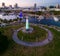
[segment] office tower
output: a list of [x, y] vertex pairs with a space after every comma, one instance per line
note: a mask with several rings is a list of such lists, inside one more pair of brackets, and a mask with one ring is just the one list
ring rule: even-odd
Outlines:
[[12, 5], [9, 5], [9, 8], [12, 9]]
[[18, 4], [16, 3], [14, 6], [14, 8], [18, 8]]
[[5, 3], [3, 1], [2, 6], [4, 9], [5, 7]]
[[34, 7], [35, 10], [37, 6], [37, 5], [35, 2]]

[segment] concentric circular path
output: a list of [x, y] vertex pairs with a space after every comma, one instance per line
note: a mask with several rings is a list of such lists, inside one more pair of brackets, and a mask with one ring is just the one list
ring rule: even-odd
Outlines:
[[26, 46], [34, 47], [39, 46], [43, 46], [49, 43], [53, 40], [53, 36], [50, 30], [47, 29], [41, 26], [38, 26], [41, 28], [47, 31], [48, 33], [48, 35], [46, 39], [40, 42], [26, 42], [19, 39], [17, 35], [18, 31], [20, 31], [22, 28], [19, 29], [14, 31], [13, 36], [13, 40], [18, 44]]

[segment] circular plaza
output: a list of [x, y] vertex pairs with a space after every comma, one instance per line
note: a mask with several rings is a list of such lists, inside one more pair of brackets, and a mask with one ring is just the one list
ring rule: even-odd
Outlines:
[[[21, 31], [22, 31], [23, 27], [20, 28], [14, 31], [13, 36], [13, 40], [18, 44], [26, 46], [34, 47], [38, 46], [42, 46], [46, 45], [52, 41], [53, 40], [53, 36], [51, 32], [51, 31], [46, 28], [45, 28], [42, 26], [37, 26], [43, 30], [45, 30], [47, 32], [47, 36], [44, 37], [46, 38], [40, 41], [25, 41], [24, 42], [23, 37], [22, 38], [21, 36], [22, 40], [18, 37], [18, 32]], [[27, 34], [29, 34], [28, 32]], [[26, 38], [25, 36], [24, 38]], [[35, 25], [35, 24], [34, 23], [34, 25]], [[37, 30], [37, 29], [36, 28], [36, 30]], [[24, 34], [25, 34], [25, 33], [24, 32]], [[31, 32], [31, 34], [32, 34], [32, 33]], [[29, 40], [29, 37], [28, 38]], [[38, 37], [37, 36], [37, 38], [38, 38]], [[32, 38], [31, 37], [31, 39], [32, 39]]]

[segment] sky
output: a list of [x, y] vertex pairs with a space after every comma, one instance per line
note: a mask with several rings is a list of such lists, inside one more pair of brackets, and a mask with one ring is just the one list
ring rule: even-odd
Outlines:
[[0, 0], [0, 8], [2, 4], [3, 1], [6, 5], [7, 6], [12, 5], [13, 7], [16, 2], [20, 7], [22, 7], [34, 6], [34, 2], [35, 4], [36, 2], [37, 6], [46, 6], [53, 5], [60, 4], [60, 0]]

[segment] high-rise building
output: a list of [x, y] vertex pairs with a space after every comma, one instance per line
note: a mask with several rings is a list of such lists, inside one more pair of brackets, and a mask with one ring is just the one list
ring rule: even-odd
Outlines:
[[12, 5], [9, 5], [9, 8], [12, 9]]
[[35, 10], [37, 6], [37, 5], [35, 2], [34, 7]]
[[60, 5], [58, 4], [57, 3], [56, 8], [60, 8]]
[[14, 6], [14, 8], [18, 8], [18, 4], [16, 3]]
[[4, 9], [5, 7], [5, 3], [3, 1], [2, 6]]

